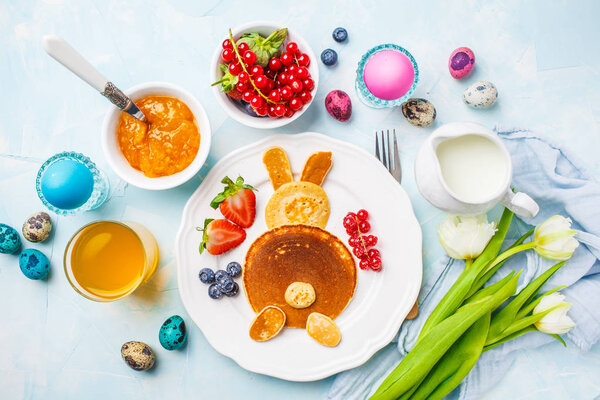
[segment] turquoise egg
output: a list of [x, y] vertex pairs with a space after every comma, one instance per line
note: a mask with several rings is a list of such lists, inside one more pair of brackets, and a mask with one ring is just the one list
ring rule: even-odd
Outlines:
[[42, 194], [48, 202], [59, 209], [68, 210], [77, 208], [83, 205], [90, 197], [93, 191], [94, 179], [92, 172], [83, 164], [75, 160], [67, 159], [62, 159], [55, 162], [48, 166], [41, 179], [41, 186]]
[[0, 253], [8, 254], [12, 254], [18, 251], [21, 247], [21, 241], [18, 232], [13, 228], [5, 224], [0, 223]]
[[49, 260], [43, 253], [35, 249], [26, 249], [20, 254], [19, 261], [19, 265], [21, 270], [26, 277], [33, 280], [37, 280], [46, 278], [49, 272]]
[[182, 347], [185, 343], [187, 336], [186, 326], [184, 321], [179, 315], [173, 315], [164, 322], [161, 327], [159, 333], [159, 340], [161, 345], [167, 350], [174, 350]]

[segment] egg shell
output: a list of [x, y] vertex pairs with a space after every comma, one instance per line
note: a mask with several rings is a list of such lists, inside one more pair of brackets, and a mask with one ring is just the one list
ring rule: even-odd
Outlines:
[[27, 278], [34, 280], [38, 280], [46, 278], [49, 272], [49, 260], [43, 253], [35, 249], [26, 249], [19, 255], [19, 265], [22, 272]]
[[128, 366], [137, 371], [144, 371], [153, 367], [155, 362], [155, 356], [152, 348], [143, 342], [135, 341], [129, 341], [122, 345], [121, 352], [122, 357]]
[[494, 84], [488, 81], [480, 81], [471, 85], [462, 94], [463, 102], [473, 108], [482, 109], [492, 106], [496, 101], [498, 96], [498, 92]]
[[467, 76], [473, 70], [475, 63], [475, 56], [471, 49], [464, 47], [460, 47], [452, 52], [449, 59], [448, 66], [451, 76], [456, 79], [461, 79]]
[[77, 208], [83, 205], [90, 197], [93, 191], [94, 181], [92, 172], [83, 164], [75, 160], [63, 159], [54, 162], [48, 166], [41, 179], [41, 186], [42, 194], [49, 203], [60, 209], [68, 210]]
[[402, 104], [402, 112], [407, 121], [413, 125], [419, 127], [426, 127], [432, 124], [436, 117], [436, 110], [432, 103], [425, 99], [417, 98], [411, 98]]
[[28, 217], [24, 223], [22, 228], [22, 232], [24, 236], [28, 241], [33, 242], [39, 242], [43, 241], [47, 239], [51, 231], [52, 227], [51, 219], [48, 213], [44, 212], [38, 212]]
[[185, 343], [187, 338], [187, 333], [184, 320], [178, 315], [173, 315], [163, 323], [159, 331], [159, 339], [161, 346], [167, 350], [175, 350], [182, 347]]
[[12, 254], [17, 252], [21, 247], [21, 240], [17, 231], [13, 228], [5, 224], [0, 223], [0, 253], [8, 254]]
[[351, 100], [347, 93], [343, 91], [339, 90], [333, 90], [326, 96], [325, 101], [325, 106], [329, 114], [334, 118], [339, 121], [344, 122], [349, 120], [351, 116], [352, 112], [352, 105]]

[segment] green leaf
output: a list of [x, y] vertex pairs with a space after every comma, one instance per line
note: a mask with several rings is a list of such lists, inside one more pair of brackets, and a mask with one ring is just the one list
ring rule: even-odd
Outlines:
[[270, 59], [271, 58], [280, 55], [280, 49], [287, 36], [287, 29], [283, 28], [275, 31], [268, 37], [264, 38], [255, 32], [243, 34], [237, 42], [237, 46], [242, 43], [246, 43], [251, 51], [252, 51], [256, 54], [257, 58], [256, 64], [266, 67]]
[[[508, 280], [512, 279], [516, 271], [512, 271], [505, 277], [501, 280], [478, 291], [473, 295], [466, 300], [463, 304], [464, 305], [468, 304], [481, 299], [482, 298], [491, 295], [495, 293], [506, 284]], [[520, 271], [517, 273], [519, 274], [522, 272]]]
[[202, 254], [206, 247], [206, 244], [208, 240], [207, 230], [207, 226], [215, 219], [206, 218], [204, 222], [204, 226], [203, 229], [199, 229], [199, 227], [196, 227], [196, 230], [204, 232], [203, 233], [203, 235], [202, 240], [199, 246], [199, 253]]
[[221, 183], [226, 185], [221, 193], [220, 193], [211, 201], [210, 205], [213, 209], [217, 209], [221, 203], [229, 197], [234, 196], [239, 190], [246, 189], [255, 190], [252, 186], [244, 183], [244, 179], [240, 176], [237, 178], [235, 183], [226, 175], [221, 181]]
[[485, 346], [483, 351], [485, 352], [494, 348], [501, 344], [505, 343], [507, 341], [511, 340], [528, 332], [535, 331], [536, 331], [535, 327], [533, 325], [529, 325], [529, 326], [523, 329], [505, 337], [502, 339], [498, 341], [493, 344]]
[[567, 347], [567, 345], [563, 338], [557, 334], [548, 334], [553, 337], [561, 343], [562, 343], [564, 347]]
[[517, 319], [519, 319], [527, 315], [534, 310], [534, 308], [538, 305], [542, 298], [546, 296], [564, 288], [568, 286], [565, 285], [556, 287], [541, 295], [536, 298], [522, 308], [517, 315]]

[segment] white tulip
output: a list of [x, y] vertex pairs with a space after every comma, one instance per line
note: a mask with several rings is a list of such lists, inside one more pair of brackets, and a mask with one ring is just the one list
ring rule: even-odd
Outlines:
[[460, 216], [447, 214], [442, 224], [438, 227], [439, 239], [443, 247], [449, 256], [456, 259], [473, 259], [478, 257], [483, 251], [496, 231], [496, 222], [489, 223], [485, 214], [474, 216]]
[[555, 215], [536, 227], [534, 235], [535, 250], [541, 256], [553, 260], [561, 261], [568, 260], [572, 255], [575, 249], [579, 246], [579, 242], [573, 237], [577, 232], [571, 228], [571, 219], [559, 215]]
[[534, 315], [545, 311], [552, 308], [555, 308], [534, 324], [538, 331], [550, 334], [563, 334], [568, 332], [576, 325], [572, 319], [567, 314], [567, 313], [571, 307], [571, 303], [565, 302], [565, 296], [557, 292], [556, 292], [543, 297], [538, 305], [534, 309], [533, 313]]

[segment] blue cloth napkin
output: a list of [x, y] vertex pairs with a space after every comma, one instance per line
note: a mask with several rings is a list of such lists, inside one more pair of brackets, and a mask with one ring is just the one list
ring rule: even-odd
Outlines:
[[[540, 206], [540, 212], [534, 219], [522, 220], [515, 218], [507, 237], [514, 239], [551, 216], [557, 214], [569, 217], [573, 220], [573, 227], [579, 231], [577, 237], [581, 244], [576, 250], [572, 258], [547, 282], [542, 291], [563, 285], [570, 285], [561, 291], [573, 305], [568, 314], [578, 325], [567, 334], [569, 340], [582, 349], [587, 351], [600, 337], [600, 184], [563, 149], [529, 131], [518, 129], [504, 129], [497, 127], [496, 132], [503, 139], [512, 156], [514, 175], [512, 185], [516, 190], [528, 193]], [[413, 347], [419, 332], [427, 317], [464, 268], [464, 263], [445, 256], [425, 269], [424, 279], [419, 298], [420, 314], [416, 319], [404, 322], [395, 341], [380, 351], [363, 366], [338, 374], [328, 394], [328, 399], [363, 399], [368, 397], [408, 351]], [[448, 399], [470, 400], [478, 398], [497, 382], [506, 373], [519, 349], [541, 346], [555, 339], [540, 332], [530, 332], [483, 354], [471, 372], [457, 389], [447, 396]], [[498, 281], [510, 271], [523, 269], [519, 284], [519, 290], [556, 262], [543, 259], [532, 251], [527, 251], [509, 259], [490, 282]]]

